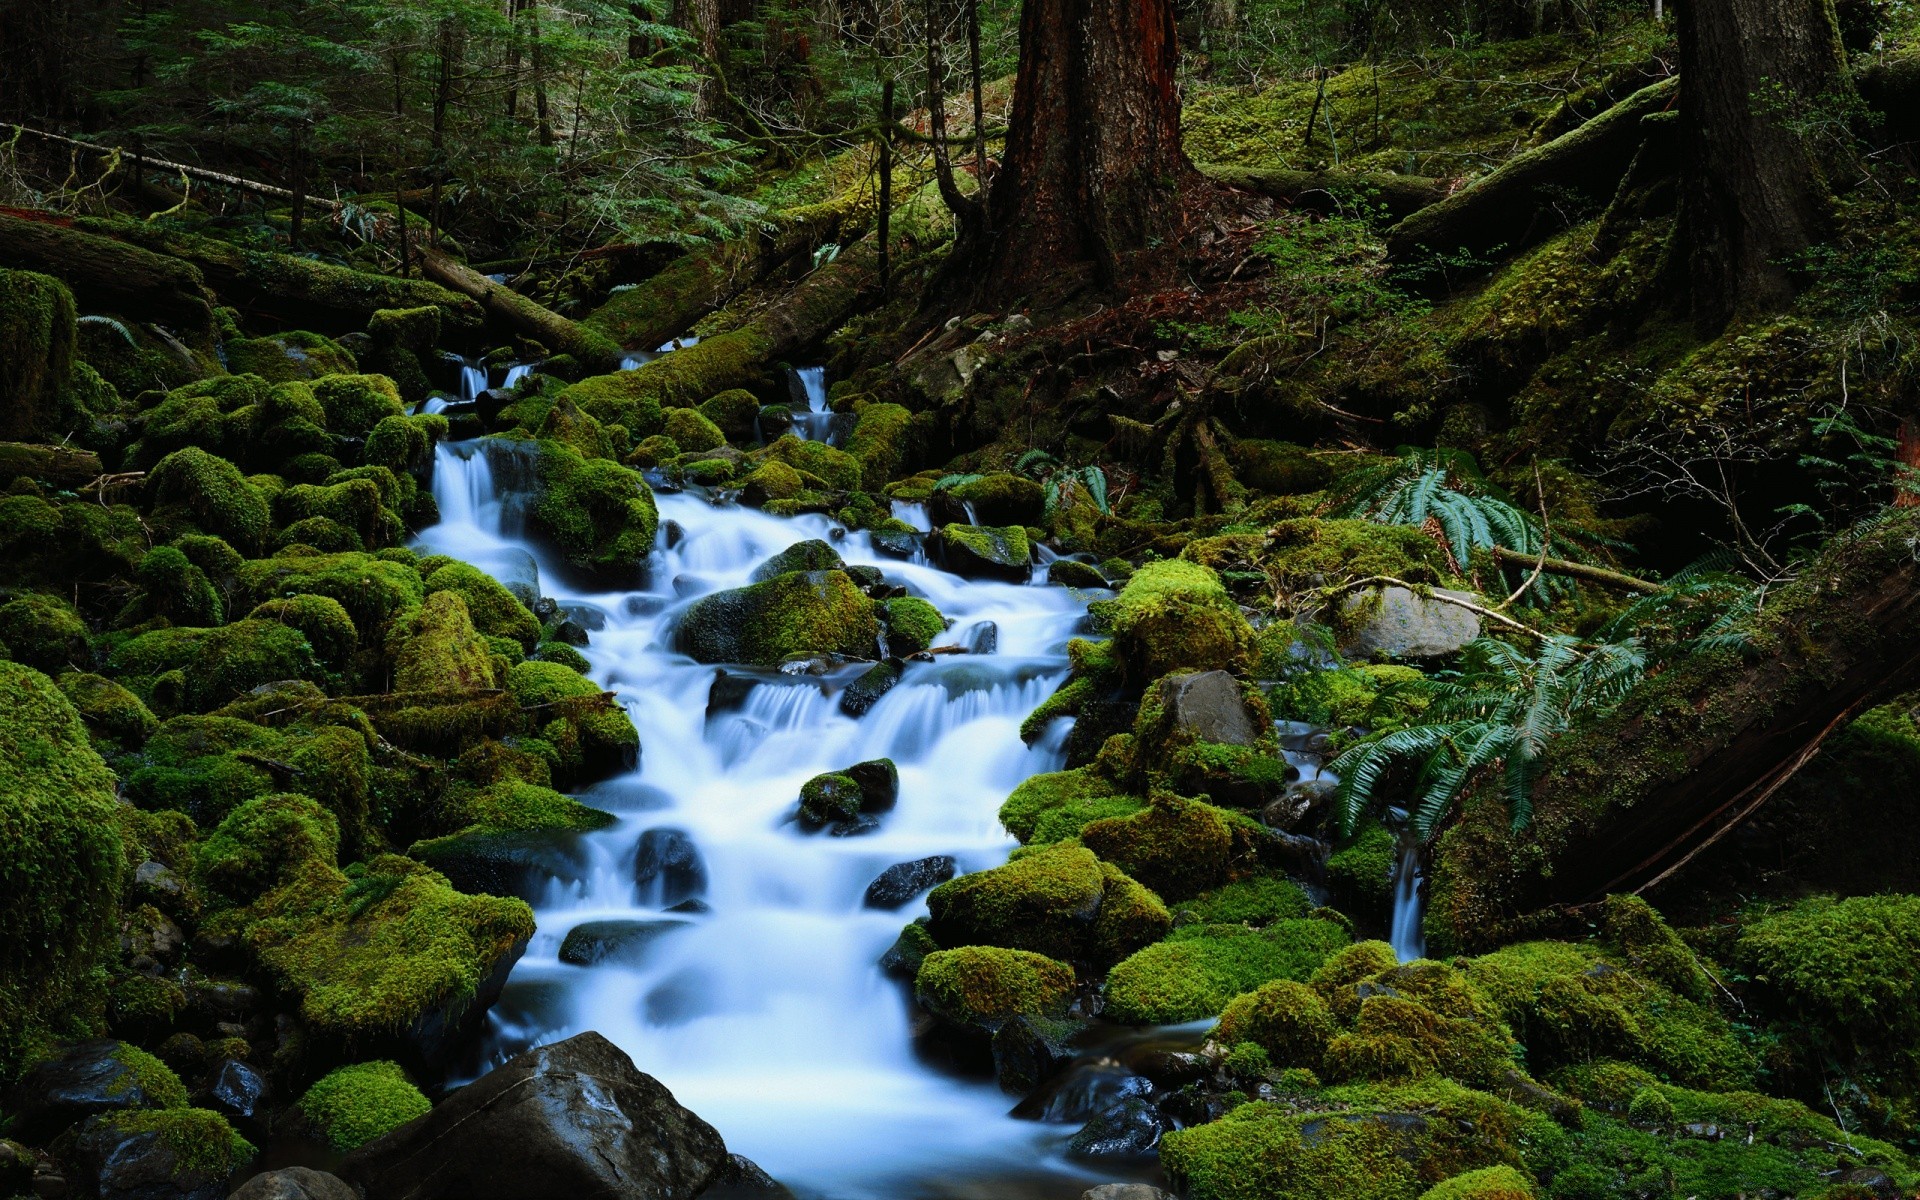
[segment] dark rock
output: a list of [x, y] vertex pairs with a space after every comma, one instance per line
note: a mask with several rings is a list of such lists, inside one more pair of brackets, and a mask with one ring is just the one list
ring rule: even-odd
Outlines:
[[1028, 1095], [1072, 1059], [1072, 1053], [1066, 1044], [1066, 1037], [1079, 1028], [1077, 1024], [1019, 1015], [1006, 1021], [991, 1036], [991, 1049], [996, 1077], [1002, 1089], [1011, 1094], [1023, 1096]]
[[37, 1064], [6, 1094], [3, 1110], [12, 1118], [10, 1134], [31, 1143], [42, 1143], [91, 1115], [122, 1109], [162, 1107], [165, 1098], [152, 1095], [136, 1070], [122, 1059], [123, 1042], [98, 1040], [68, 1046], [56, 1057]]
[[876, 589], [885, 588], [884, 574], [879, 568], [869, 565], [853, 565], [844, 568], [851, 579], [872, 597]]
[[1169, 729], [1190, 733], [1198, 740], [1250, 747], [1258, 737], [1255, 725], [1248, 713], [1240, 683], [1228, 672], [1216, 670], [1171, 676], [1160, 683], [1161, 697]]
[[883, 758], [859, 763], [845, 769], [842, 773], [855, 781], [861, 793], [860, 811], [867, 813], [878, 813], [891, 810], [897, 802], [899, 791], [899, 777], [897, 768], [892, 760]]
[[211, 1073], [211, 1080], [200, 1100], [201, 1105], [234, 1119], [251, 1120], [260, 1112], [269, 1092], [268, 1081], [261, 1073], [248, 1064], [237, 1059], [228, 1058], [221, 1061]]
[[814, 829], [852, 821], [861, 813], [863, 801], [862, 790], [857, 782], [844, 773], [830, 772], [813, 777], [804, 784], [799, 797], [798, 818], [804, 828]]
[[138, 908], [123, 913], [120, 942], [123, 953], [130, 957], [147, 956], [159, 962], [172, 962], [184, 943], [185, 937], [178, 925], [155, 908]]
[[948, 524], [935, 531], [927, 540], [927, 547], [933, 560], [950, 572], [972, 578], [997, 579], [1025, 583], [1030, 575], [1031, 547], [1024, 530], [1018, 527], [965, 526]]
[[911, 981], [916, 977], [927, 953], [936, 947], [926, 930], [927, 918], [920, 918], [907, 926], [878, 961], [879, 968], [890, 977]]
[[188, 895], [186, 882], [164, 864], [154, 860], [149, 860], [140, 864], [134, 875], [134, 894], [136, 899], [155, 904], [164, 911], [176, 914]]
[[752, 1197], [767, 1200], [792, 1200], [793, 1194], [787, 1187], [775, 1180], [750, 1159], [738, 1154], [730, 1154], [706, 1192], [701, 1193], [701, 1200], [747, 1200]]
[[918, 532], [896, 531], [877, 531], [869, 535], [875, 552], [891, 558], [910, 560], [920, 556], [927, 535]]
[[844, 837], [861, 836], [875, 832], [880, 828], [881, 822], [874, 816], [862, 814], [853, 818], [835, 823], [828, 828], [829, 836]]
[[1329, 808], [1337, 791], [1338, 784], [1324, 778], [1291, 784], [1283, 795], [1267, 804], [1262, 812], [1262, 822], [1280, 831], [1309, 827]]
[[264, 1000], [259, 989], [238, 980], [210, 978], [193, 978], [186, 989], [190, 1012], [208, 1025], [229, 1022], [244, 1022], [260, 1010]]
[[227, 1195], [228, 1178], [233, 1167], [241, 1164], [228, 1162], [224, 1147], [211, 1148], [208, 1155], [177, 1153], [174, 1141], [155, 1129], [122, 1128], [110, 1115], [89, 1116], [73, 1143], [69, 1157], [86, 1191], [99, 1200], [219, 1200]]
[[37, 1164], [36, 1157], [30, 1149], [16, 1142], [0, 1139], [0, 1195], [19, 1196], [29, 1192]]
[[957, 862], [952, 856], [938, 855], [892, 865], [875, 878], [866, 890], [863, 903], [865, 907], [891, 910], [903, 907], [928, 890], [953, 878], [957, 870]]
[[1013, 1110], [1014, 1116], [1056, 1124], [1085, 1124], [1131, 1100], [1147, 1101], [1153, 1097], [1153, 1085], [1149, 1080], [1127, 1069], [1113, 1059], [1102, 1056], [1078, 1059], [1048, 1079]]
[[374, 1200], [527, 1200], [532, 1197], [564, 1197], [568, 1200], [694, 1200], [728, 1165], [728, 1153], [718, 1132], [678, 1103], [664, 1085], [637, 1070], [626, 1054], [598, 1034], [590, 1032], [518, 1056], [442, 1101], [432, 1112], [360, 1148], [343, 1160], [338, 1173]]
[[1896, 1200], [1902, 1194], [1898, 1183], [1884, 1171], [1870, 1167], [1857, 1167], [1847, 1172], [1838, 1180], [1843, 1190], [1850, 1187], [1869, 1194], [1881, 1200]]
[[1080, 561], [1062, 558], [1048, 565], [1047, 579], [1049, 583], [1076, 589], [1105, 589], [1109, 583], [1096, 568]]
[[842, 558], [834, 548], [824, 540], [814, 539], [797, 543], [775, 554], [757, 566], [749, 577], [750, 582], [761, 582], [789, 572], [800, 571], [818, 571], [842, 569], [844, 565]]
[[583, 647], [590, 644], [590, 632], [578, 621], [570, 619], [559, 622], [553, 629], [550, 640], [577, 647]]
[[1153, 1156], [1161, 1136], [1167, 1127], [1165, 1120], [1151, 1103], [1142, 1098], [1129, 1098], [1088, 1122], [1068, 1143], [1069, 1156], [1084, 1159], [1145, 1159]]
[[1149, 1184], [1135, 1183], [1108, 1183], [1091, 1188], [1082, 1193], [1080, 1200], [1176, 1200], [1174, 1194]]
[[647, 831], [641, 836], [636, 854], [635, 877], [643, 899], [665, 908], [699, 896], [706, 890], [707, 878], [703, 861], [691, 837], [681, 829], [664, 828]]
[[578, 966], [590, 967], [608, 963], [619, 965], [635, 965], [642, 960], [648, 946], [663, 936], [686, 925], [684, 921], [612, 919], [586, 922], [572, 928], [563, 940], [558, 956], [560, 961]]
[[1180, 1051], [1149, 1047], [1145, 1047], [1125, 1057], [1126, 1065], [1161, 1088], [1173, 1088], [1204, 1079], [1212, 1073], [1215, 1062], [1206, 1055], [1193, 1051]]
[[576, 834], [565, 831], [540, 831], [466, 834], [430, 840], [412, 851], [414, 856], [445, 876], [456, 889], [467, 893], [517, 897], [530, 902], [537, 899], [551, 880], [571, 881], [579, 878], [587, 863]]
[[255, 1175], [230, 1194], [227, 1200], [360, 1200], [358, 1193], [348, 1184], [336, 1176], [304, 1167], [297, 1166]]
[[879, 662], [868, 668], [843, 691], [840, 701], [840, 709], [847, 714], [857, 718], [865, 715], [883, 695], [900, 681], [901, 669], [887, 662]]
[[967, 653], [978, 655], [989, 655], [997, 652], [998, 640], [998, 625], [992, 621], [981, 621], [974, 625], [968, 633]]
[[663, 911], [671, 913], [684, 914], [703, 914], [712, 911], [711, 906], [701, 899], [695, 898], [690, 898], [666, 907]]
[[760, 681], [750, 676], [721, 670], [717, 670], [709, 692], [707, 715], [709, 721], [719, 714], [741, 710], [753, 689]]

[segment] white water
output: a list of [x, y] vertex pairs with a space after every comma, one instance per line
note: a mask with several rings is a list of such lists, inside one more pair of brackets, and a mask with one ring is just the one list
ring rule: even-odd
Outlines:
[[829, 408], [824, 366], [795, 368], [791, 372], [791, 390], [806, 403], [805, 411], [795, 411], [792, 430], [803, 440], [822, 441], [836, 445], [839, 439], [834, 429], [836, 415]]
[[[587, 863], [577, 879], [550, 883], [536, 904], [539, 930], [490, 1017], [492, 1060], [591, 1028], [612, 1039], [742, 1152], [803, 1196], [848, 1200], [1016, 1194], [1071, 1197], [1095, 1181], [1058, 1154], [1072, 1127], [1017, 1121], [1005, 1114], [1014, 1101], [990, 1084], [967, 1082], [922, 1066], [911, 1051], [908, 1004], [875, 962], [925, 902], [891, 913], [862, 908], [863, 890], [889, 864], [942, 853], [957, 856], [962, 872], [998, 865], [1015, 843], [997, 823], [997, 807], [1023, 777], [1060, 767], [1065, 725], [1031, 751], [1018, 739], [1018, 722], [1065, 677], [1065, 644], [1085, 614], [1066, 589], [971, 581], [875, 554], [864, 534], [835, 543], [848, 562], [874, 564], [955, 619], [943, 644], [983, 644], [987, 622], [997, 630], [996, 652], [908, 664], [904, 679], [857, 722], [838, 711], [837, 692], [848, 676], [783, 678], [769, 671], [736, 710], [707, 715], [715, 671], [669, 649], [671, 623], [695, 597], [745, 583], [752, 568], [786, 545], [834, 532], [823, 516], [784, 520], [688, 494], [659, 496], [663, 532], [648, 589], [621, 595], [567, 591], [538, 549], [519, 539], [480, 442], [440, 447], [433, 488], [443, 519], [421, 542], [512, 579], [539, 563], [541, 591], [588, 615], [592, 677], [620, 695], [643, 739], [640, 769], [590, 790], [583, 799], [620, 815], [617, 826], [586, 839]], [[661, 917], [634, 883], [635, 848], [646, 830], [686, 832], [704, 860], [706, 911], [648, 944], [636, 966], [571, 967], [556, 957], [566, 932], [584, 920]], [[815, 774], [885, 755], [900, 766], [900, 801], [870, 836], [804, 835], [790, 820], [801, 784]]]
[[1420, 891], [1423, 874], [1418, 841], [1406, 836], [1402, 841], [1395, 868], [1393, 909], [1390, 931], [1390, 942], [1399, 960], [1405, 962], [1425, 957], [1423, 925], [1424, 906]]

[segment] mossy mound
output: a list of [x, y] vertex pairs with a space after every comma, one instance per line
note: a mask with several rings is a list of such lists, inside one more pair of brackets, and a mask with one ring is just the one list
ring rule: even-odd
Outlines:
[[390, 1061], [374, 1061], [336, 1068], [313, 1084], [297, 1103], [300, 1112], [335, 1152], [345, 1153], [429, 1113], [431, 1105], [398, 1064]]
[[1019, 1015], [1061, 1016], [1066, 1012], [1073, 995], [1074, 976], [1070, 968], [1041, 954], [1015, 949], [971, 946], [927, 953], [915, 976], [915, 996], [927, 1010], [958, 1024], [994, 1026]]
[[945, 631], [949, 623], [931, 603], [917, 597], [898, 597], [884, 602], [887, 644], [891, 654], [902, 656], [926, 649]]
[[203, 887], [233, 903], [248, 903], [276, 887], [294, 871], [312, 861], [331, 867], [337, 859], [341, 833], [338, 819], [326, 807], [310, 797], [286, 792], [248, 800], [227, 814], [196, 850], [196, 877]]
[[495, 667], [489, 644], [475, 629], [460, 593], [442, 590], [427, 597], [420, 608], [394, 621], [387, 634], [388, 653], [393, 665], [393, 683], [396, 691], [420, 693], [474, 691], [497, 686]]
[[308, 594], [329, 597], [344, 607], [358, 630], [376, 630], [401, 611], [421, 604], [425, 592], [417, 570], [408, 564], [365, 553], [316, 554], [291, 552], [243, 564], [236, 573], [236, 583], [247, 604], [257, 604], [272, 598]]
[[254, 374], [275, 383], [298, 380], [309, 381], [332, 375], [346, 375], [358, 369], [352, 354], [326, 336], [306, 331], [290, 331], [286, 333], [248, 339], [229, 339], [222, 343], [228, 369], [232, 374]]
[[[127, 775], [126, 796], [144, 808], [182, 812], [204, 827], [219, 823], [237, 804], [281, 790], [295, 790], [319, 800], [338, 819], [342, 835], [353, 841], [363, 834], [374, 773], [366, 733], [359, 727], [298, 722], [282, 729], [268, 729], [245, 719], [221, 715], [172, 717], [149, 739], [137, 766]], [[270, 692], [265, 698], [269, 707], [284, 706], [288, 696]], [[311, 701], [320, 695], [316, 689], [293, 699]]]
[[676, 645], [699, 662], [773, 666], [793, 655], [833, 653], [868, 659], [876, 656], [879, 627], [874, 604], [843, 570], [791, 572], [769, 580], [705, 597], [687, 609], [676, 633]]
[[938, 493], [942, 500], [961, 507], [972, 517], [973, 523], [989, 526], [1037, 526], [1044, 520], [1045, 500], [1044, 490], [1039, 483], [1023, 476], [1006, 473], [993, 473], [966, 480]]
[[530, 531], [553, 546], [568, 566], [584, 580], [609, 588], [636, 586], [654, 546], [659, 517], [651, 491], [638, 473], [606, 458], [587, 459], [556, 442], [542, 442], [536, 468], [540, 486], [529, 513]]
[[1422, 1194], [1420, 1200], [1535, 1200], [1537, 1193], [1531, 1179], [1513, 1167], [1505, 1164], [1464, 1173], [1437, 1184]]
[[1019, 526], [997, 527], [947, 523], [935, 531], [927, 545], [937, 560], [948, 570], [965, 576], [1003, 579], [1012, 582], [1025, 582], [1031, 571], [1032, 545], [1024, 528]]
[[637, 440], [663, 433], [665, 418], [658, 392], [641, 371], [621, 371], [612, 374], [591, 377], [569, 386], [559, 396], [604, 425], [621, 425]]
[[505, 685], [508, 697], [520, 711], [521, 722], [545, 744], [554, 781], [563, 787], [590, 782], [635, 766], [641, 750], [638, 732], [624, 709], [595, 684], [564, 663], [533, 660], [515, 664], [508, 670]]
[[910, 437], [914, 417], [908, 409], [896, 404], [868, 403], [861, 407], [854, 427], [846, 439], [844, 450], [860, 465], [862, 484], [870, 490], [878, 491], [881, 486], [897, 478], [913, 465], [913, 444]]
[[1064, 844], [1027, 853], [1000, 867], [963, 876], [934, 888], [927, 900], [932, 918], [930, 930], [938, 943], [948, 946], [989, 945], [1031, 951], [1061, 960], [1081, 958], [1106, 893], [1106, 880], [1093, 853], [1080, 846]]
[[1147, 808], [1127, 816], [1105, 818], [1088, 824], [1080, 833], [1081, 841], [1098, 856], [1115, 863], [1167, 899], [1178, 902], [1224, 884], [1251, 868], [1236, 838], [1234, 824], [1224, 811], [1202, 802], [1159, 793]]
[[34, 441], [50, 431], [57, 412], [60, 392], [67, 385], [72, 369], [77, 336], [75, 303], [65, 284], [50, 276], [28, 271], [0, 270], [0, 394], [9, 400], [0, 416], [0, 440]]
[[275, 621], [249, 619], [211, 629], [173, 628], [152, 630], [120, 645], [109, 657], [109, 668], [149, 703], [168, 711], [205, 712], [265, 684], [288, 680], [324, 681], [325, 673], [307, 640], [299, 630]]
[[816, 477], [828, 487], [837, 491], [854, 491], [862, 487], [862, 474], [860, 462], [847, 452], [820, 442], [802, 440], [791, 433], [777, 439], [762, 452], [766, 460], [781, 462], [804, 474]]
[[183, 1108], [123, 1110], [90, 1118], [75, 1140], [75, 1155], [97, 1176], [106, 1176], [116, 1163], [138, 1163], [142, 1175], [156, 1176], [163, 1183], [147, 1185], [145, 1195], [217, 1195], [231, 1177], [254, 1158], [256, 1148], [234, 1130], [224, 1115], [207, 1109]]
[[727, 445], [727, 435], [719, 426], [696, 409], [681, 408], [669, 410], [664, 417], [663, 433], [677, 444], [683, 452], [698, 452], [711, 450]]
[[1095, 821], [1142, 811], [1145, 802], [1124, 794], [1125, 790], [1094, 768], [1086, 767], [1064, 772], [1045, 773], [1029, 777], [1017, 787], [999, 809], [999, 821], [1022, 842], [1042, 844], [1078, 837], [1085, 826]]
[[174, 531], [189, 529], [217, 536], [248, 552], [263, 546], [269, 527], [269, 506], [232, 463], [195, 446], [187, 446], [160, 460], [147, 475], [147, 494], [155, 522]]
[[359, 635], [351, 617], [342, 605], [331, 597], [307, 594], [296, 594], [283, 598], [263, 601], [248, 614], [248, 619], [278, 622], [300, 632], [306, 639], [321, 663], [330, 670], [337, 672], [345, 670], [359, 644]]
[[731, 389], [716, 394], [700, 404], [695, 411], [722, 432], [726, 441], [741, 444], [749, 443], [754, 439], [760, 404], [752, 393], [743, 389]]
[[39, 593], [26, 593], [0, 605], [0, 645], [13, 660], [49, 674], [91, 667], [93, 659], [86, 622], [60, 597]]
[[1290, 1065], [1317, 1073], [1323, 1069], [1324, 1054], [1338, 1027], [1323, 998], [1311, 987], [1292, 979], [1276, 979], [1235, 997], [1222, 1011], [1215, 1037], [1225, 1045], [1250, 1043], [1261, 1048], [1270, 1063]]
[[1313, 919], [1281, 920], [1259, 931], [1243, 925], [1188, 925], [1175, 929], [1166, 941], [1149, 945], [1113, 967], [1107, 979], [1107, 1015], [1115, 1020], [1136, 1024], [1169, 1024], [1220, 1014], [1233, 998], [1273, 979], [1306, 980], [1334, 953], [1349, 944], [1345, 929], [1335, 922]]
[[64, 1027], [95, 1000], [96, 968], [112, 945], [126, 864], [118, 828], [115, 779], [92, 747], [81, 717], [48, 677], [20, 664], [0, 662], [0, 924], [8, 933], [0, 942], [0, 1079], [10, 1079], [20, 1066], [22, 1056], [51, 1027]]
[[1127, 678], [1141, 684], [1176, 671], [1238, 670], [1245, 666], [1253, 632], [1214, 572], [1195, 563], [1171, 560], [1147, 564], [1134, 573], [1115, 600], [1099, 604]]
[[141, 559], [136, 575], [143, 594], [122, 611], [117, 624], [131, 624], [142, 618], [160, 617], [175, 625], [200, 626], [218, 625], [225, 621], [224, 602], [205, 571], [176, 546], [160, 546], [151, 550]]
[[62, 694], [73, 706], [98, 744], [106, 742], [118, 751], [137, 750], [159, 728], [159, 721], [134, 693], [117, 683], [95, 673], [69, 672], [58, 676], [57, 684]]
[[313, 393], [323, 409], [328, 430], [338, 436], [365, 439], [386, 420], [406, 416], [397, 384], [386, 376], [340, 373], [314, 381]]
[[1178, 911], [1191, 914], [1202, 923], [1213, 924], [1243, 923], [1259, 927], [1281, 920], [1306, 916], [1313, 905], [1299, 885], [1279, 875], [1260, 875], [1230, 883], [1224, 886], [1195, 896], [1177, 905]]

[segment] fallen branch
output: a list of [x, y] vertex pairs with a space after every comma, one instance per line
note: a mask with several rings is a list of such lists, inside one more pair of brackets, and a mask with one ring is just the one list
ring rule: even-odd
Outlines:
[[1539, 558], [1502, 547], [1495, 547], [1489, 552], [1499, 565], [1532, 568], [1537, 564], [1542, 572], [1648, 595], [1659, 594], [1668, 590], [1665, 586], [1606, 568], [1545, 556]]
[[1528, 626], [1491, 608], [1439, 590], [1391, 576], [1377, 575], [1315, 590], [1312, 594], [1324, 602], [1344, 593], [1378, 587], [1396, 586], [1428, 599], [1456, 606], [1538, 640], [1546, 640], [1549, 635]]
[[568, 319], [428, 246], [415, 247], [424, 277], [479, 304], [489, 316], [524, 337], [536, 341], [553, 353], [573, 356], [590, 372], [612, 370], [622, 354], [619, 345], [602, 333]]

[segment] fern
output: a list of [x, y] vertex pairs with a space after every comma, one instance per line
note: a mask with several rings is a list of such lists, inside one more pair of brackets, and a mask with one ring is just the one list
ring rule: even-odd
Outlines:
[[985, 477], [981, 474], [975, 473], [961, 473], [943, 476], [935, 483], [932, 490], [936, 492], [946, 491], [973, 483]]
[[1430, 701], [1416, 724], [1362, 741], [1339, 755], [1329, 766], [1340, 780], [1336, 796], [1342, 828], [1348, 835], [1398, 772], [1414, 767], [1410, 827], [1423, 839], [1430, 839], [1454, 811], [1462, 795], [1481, 779], [1498, 775], [1514, 830], [1523, 829], [1531, 819], [1531, 793], [1553, 743], [1582, 717], [1614, 708], [1643, 676], [1647, 659], [1638, 639], [1583, 645], [1572, 637], [1557, 635], [1546, 638], [1531, 654], [1496, 639], [1480, 638], [1464, 650], [1461, 669], [1435, 677], [1424, 685]]

